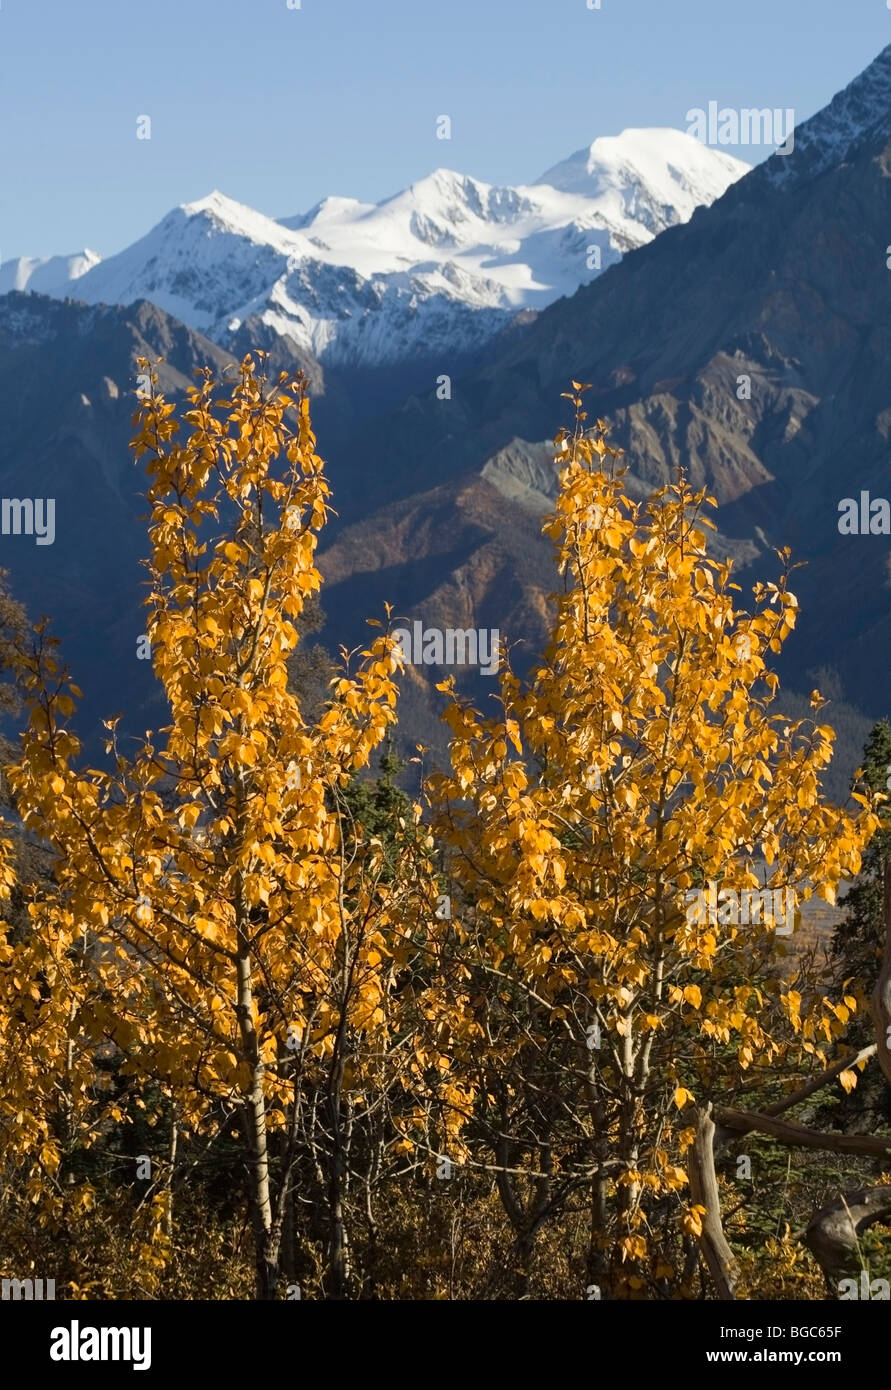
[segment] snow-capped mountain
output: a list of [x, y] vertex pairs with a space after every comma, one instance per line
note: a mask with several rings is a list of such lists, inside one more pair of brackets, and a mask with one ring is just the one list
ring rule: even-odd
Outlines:
[[101, 262], [100, 255], [88, 249], [69, 255], [57, 255], [45, 258], [21, 257], [0, 265], [0, 294], [26, 289], [45, 294], [72, 293], [71, 282], [80, 278]]
[[688, 220], [696, 206], [711, 204], [749, 166], [676, 130], [631, 130], [596, 141], [528, 186], [498, 187], [443, 168], [376, 205], [330, 196], [306, 213], [276, 221], [217, 192], [173, 210], [144, 237], [120, 253], [59, 284], [38, 286], [27, 261], [17, 262], [15, 285], [96, 302], [127, 304], [144, 297], [225, 347], [235, 343], [246, 318], [328, 366], [388, 366], [414, 358], [479, 351], [519, 309], [539, 309], [596, 277], [626, 251], [649, 241], [666, 227]]
[[689, 220], [697, 206], [710, 205], [749, 168], [740, 160], [705, 145], [684, 132], [673, 129], [629, 129], [615, 137], [601, 137], [545, 172], [537, 182], [596, 202], [602, 214], [617, 231], [625, 220], [630, 244], [637, 245], [638, 228], [644, 226], [653, 237], [670, 225]]

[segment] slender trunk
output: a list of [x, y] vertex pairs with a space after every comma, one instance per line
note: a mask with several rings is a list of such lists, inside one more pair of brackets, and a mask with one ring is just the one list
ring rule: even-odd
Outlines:
[[[236, 972], [236, 1016], [240, 1035], [242, 1058], [249, 1068], [249, 1087], [242, 1097], [244, 1122], [250, 1158], [252, 1219], [254, 1232], [257, 1298], [266, 1302], [276, 1298], [281, 1223], [274, 1222], [269, 1175], [268, 1140], [264, 1086], [265, 1070], [255, 1023], [250, 910], [245, 891], [242, 871], [238, 869], [235, 876], [234, 910], [237, 947]], [[235, 840], [237, 845], [243, 844], [245, 835], [245, 787], [240, 769], [235, 775]], [[244, 732], [243, 719], [239, 727]]]
[[380, 1167], [383, 1142], [379, 1122], [376, 1122], [371, 1154], [365, 1176], [365, 1211], [368, 1234], [368, 1247], [365, 1266], [366, 1272], [366, 1293], [369, 1298], [377, 1298], [377, 1278], [379, 1254], [379, 1231], [375, 1213], [373, 1196]]
[[588, 1245], [586, 1264], [589, 1289], [596, 1288], [598, 1297], [602, 1297], [608, 1273], [608, 1263], [605, 1252], [608, 1211], [607, 1193], [608, 1187], [606, 1172], [604, 1168], [609, 1149], [607, 1134], [606, 1110], [601, 1093], [595, 1049], [590, 1049], [585, 1081], [585, 1090], [591, 1125], [593, 1154], [598, 1166], [591, 1185]]
[[345, 1142], [342, 1091], [344, 1059], [340, 1050], [334, 1058], [328, 1107], [332, 1134], [332, 1147], [328, 1186], [329, 1233], [328, 1240], [328, 1298], [335, 1300], [346, 1299], [349, 1283], [349, 1270], [344, 1208], [347, 1182], [347, 1142]]
[[254, 1231], [258, 1300], [271, 1300], [275, 1298], [278, 1278], [278, 1241], [273, 1239], [273, 1221], [270, 1191], [265, 1099], [263, 1087], [264, 1070], [253, 1020], [252, 976], [250, 956], [246, 950], [240, 953], [237, 962], [237, 1011], [243, 1047], [250, 1069], [250, 1085], [244, 1100], [244, 1115], [251, 1162], [252, 1192], [252, 1213]]
[[343, 1189], [344, 1165], [342, 1152], [338, 1148], [333, 1157], [329, 1187], [329, 1206], [331, 1227], [329, 1242], [329, 1262], [330, 1290], [329, 1297], [334, 1300], [342, 1300], [346, 1298], [348, 1275], [344, 1218]]
[[513, 1291], [516, 1298], [521, 1299], [529, 1297], [531, 1285], [531, 1267], [538, 1232], [545, 1219], [549, 1204], [550, 1184], [547, 1174], [550, 1167], [549, 1146], [543, 1146], [540, 1152], [545, 1171], [543, 1176], [535, 1181], [535, 1195], [527, 1204], [522, 1201], [514, 1185], [509, 1169], [513, 1165], [516, 1149], [503, 1137], [499, 1137], [495, 1147], [498, 1164], [496, 1184], [503, 1206], [514, 1232], [514, 1264]]
[[166, 1205], [164, 1223], [164, 1231], [167, 1238], [172, 1238], [173, 1232], [173, 1188], [178, 1142], [178, 1114], [175, 1099], [172, 1104], [168, 1152], [168, 1169], [165, 1185]]
[[534, 1233], [527, 1230], [519, 1235], [517, 1241], [517, 1265], [515, 1277], [515, 1294], [518, 1299], [525, 1299], [529, 1297], [531, 1277], [531, 1266], [535, 1237]]
[[287, 1284], [292, 1284], [297, 1281], [296, 1268], [296, 1216], [294, 1190], [291, 1183], [286, 1196], [282, 1238], [281, 1265]]

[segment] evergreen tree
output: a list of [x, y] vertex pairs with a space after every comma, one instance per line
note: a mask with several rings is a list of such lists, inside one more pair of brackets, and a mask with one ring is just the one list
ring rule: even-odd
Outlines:
[[[883, 953], [885, 931], [883, 919], [883, 866], [891, 854], [891, 819], [886, 805], [881, 826], [876, 830], [864, 852], [861, 872], [844, 901], [845, 913], [836, 930], [832, 950], [837, 986], [849, 980], [849, 990], [858, 999], [858, 1010], [852, 1019], [846, 1038], [853, 1047], [863, 1047], [874, 1041], [874, 1031], [868, 1008], [869, 997], [874, 987]], [[859, 1129], [891, 1120], [891, 1090], [875, 1064], [870, 1063], [854, 1090], [842, 1100], [836, 1117], [845, 1129]], [[864, 747], [861, 770], [854, 789], [863, 790], [865, 786], [891, 797], [891, 724], [884, 719], [875, 724]]]

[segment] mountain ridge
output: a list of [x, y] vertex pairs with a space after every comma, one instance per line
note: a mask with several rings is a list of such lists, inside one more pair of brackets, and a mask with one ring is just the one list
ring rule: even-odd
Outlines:
[[[234, 350], [244, 322], [257, 320], [267, 335], [284, 339], [323, 367], [378, 369], [436, 356], [471, 357], [489, 345], [517, 312], [541, 308], [597, 274], [628, 250], [690, 215], [697, 203], [717, 198], [748, 166], [677, 131], [632, 131], [588, 147], [602, 151], [588, 172], [589, 189], [564, 192], [544, 183], [499, 187], [443, 167], [374, 205], [332, 195], [306, 213], [277, 221], [217, 191], [169, 211], [152, 229], [120, 253], [91, 266], [71, 257], [73, 279], [69, 285], [46, 284], [47, 293], [72, 293], [86, 302], [128, 303], [146, 297], [228, 350]], [[0, 287], [27, 288], [30, 262], [21, 261], [0, 269]]]

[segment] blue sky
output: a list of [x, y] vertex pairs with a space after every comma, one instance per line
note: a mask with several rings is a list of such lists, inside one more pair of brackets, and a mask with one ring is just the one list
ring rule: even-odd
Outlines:
[[[794, 107], [798, 122], [817, 110], [891, 42], [891, 7], [882, 0], [601, 0], [601, 10], [587, 9], [587, 0], [302, 0], [298, 11], [275, 0], [0, 0], [0, 257], [93, 249], [107, 256], [140, 236], [174, 205], [201, 197], [215, 187], [277, 218], [305, 210], [329, 192], [375, 202], [442, 165], [497, 183], [531, 182], [551, 165], [597, 137], [634, 125], [686, 127], [686, 111], [716, 99], [722, 106]], [[436, 140], [435, 119], [445, 113], [452, 119], [452, 140]], [[139, 115], [152, 117], [152, 139], [136, 140]], [[770, 152], [728, 148], [753, 162]]]

